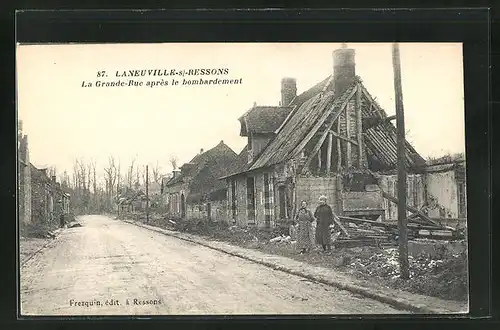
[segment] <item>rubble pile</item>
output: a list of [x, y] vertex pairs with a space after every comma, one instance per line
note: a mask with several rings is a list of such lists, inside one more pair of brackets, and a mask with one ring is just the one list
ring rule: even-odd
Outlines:
[[455, 254], [445, 254], [439, 257], [432, 257], [424, 253], [414, 257], [408, 256], [410, 267], [410, 280], [406, 281], [399, 277], [398, 248], [389, 248], [376, 251], [372, 251], [371, 256], [364, 253], [355, 253], [352, 250], [350, 261], [346, 266], [349, 269], [367, 279], [379, 281], [391, 286], [416, 293], [429, 295], [445, 299], [458, 300], [467, 300], [467, 259], [466, 252]]
[[[398, 224], [393, 222], [383, 221], [376, 221], [349, 217], [339, 216], [339, 219], [343, 224], [342, 228], [339, 222], [335, 227], [341, 227], [341, 234], [336, 246], [341, 247], [365, 246], [369, 245], [376, 246], [388, 246], [397, 244], [398, 236]], [[407, 224], [408, 234], [408, 239], [413, 240], [422, 238], [433, 239], [438, 239], [444, 241], [455, 241], [464, 239], [464, 231], [442, 225], [434, 222], [430, 223], [425, 223], [414, 218], [409, 218], [409, 223]]]
[[[368, 275], [373, 276], [396, 278], [399, 276], [399, 270], [398, 251], [395, 247], [390, 249], [385, 249], [381, 252], [373, 255], [367, 259], [354, 258], [349, 266], [356, 268], [365, 270]], [[410, 278], [423, 275], [436, 273], [443, 264], [444, 260], [429, 259], [427, 256], [422, 254], [416, 258], [410, 256], [408, 257], [410, 266]]]
[[273, 238], [269, 240], [269, 243], [278, 243], [291, 244], [295, 244], [296, 240], [292, 240], [292, 237], [290, 236], [281, 235]]

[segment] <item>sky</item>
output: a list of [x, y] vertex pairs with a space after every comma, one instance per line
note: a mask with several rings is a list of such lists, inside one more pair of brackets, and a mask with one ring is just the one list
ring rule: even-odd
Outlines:
[[[27, 134], [31, 161], [37, 167], [54, 166], [59, 174], [66, 170], [71, 174], [75, 159], [94, 160], [101, 176], [111, 154], [120, 161], [122, 170], [134, 160], [141, 166], [159, 164], [162, 172], [166, 173], [172, 170], [169, 160], [175, 154], [180, 165], [187, 162], [203, 149], [208, 151], [222, 140], [238, 154], [245, 145], [247, 140], [239, 135], [240, 126], [238, 118], [254, 105], [278, 105], [280, 100], [280, 82], [283, 77], [297, 78], [297, 93], [299, 94], [329, 76], [333, 70], [332, 51], [342, 46], [336, 43], [168, 43], [162, 44], [109, 44], [17, 45], [17, 83], [18, 117], [23, 123], [23, 132]], [[400, 43], [403, 97], [407, 138], [424, 158], [465, 151], [463, 72], [462, 44], [458, 43]], [[386, 111], [389, 116], [395, 113], [391, 43], [347, 43], [348, 47], [356, 50], [356, 73], [370, 93]], [[156, 77], [116, 77], [116, 71], [120, 72], [138, 69], [184, 70], [228, 68], [228, 74], [218, 78], [241, 79], [242, 84], [209, 86], [107, 87], [95, 87], [95, 81], [111, 81], [135, 79], [145, 85], [148, 80], [161, 80]], [[99, 71], [105, 71], [108, 77], [97, 77]], [[93, 87], [82, 87], [83, 81], [92, 83]], [[216, 76], [204, 76], [210, 80]]]

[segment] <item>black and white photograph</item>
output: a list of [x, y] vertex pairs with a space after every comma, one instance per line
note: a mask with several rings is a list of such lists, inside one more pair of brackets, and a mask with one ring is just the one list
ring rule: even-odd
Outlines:
[[465, 314], [469, 312], [469, 294], [463, 49], [461, 43], [345, 43], [246, 43], [186, 43], [16, 44], [18, 231], [20, 316], [285, 315], [322, 315]]

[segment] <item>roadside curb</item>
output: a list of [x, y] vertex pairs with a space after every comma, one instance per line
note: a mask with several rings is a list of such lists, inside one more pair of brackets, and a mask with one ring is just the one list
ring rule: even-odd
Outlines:
[[26, 257], [26, 259], [21, 262], [20, 260], [20, 267], [22, 268], [26, 263], [43, 250], [45, 249], [58, 238], [59, 235], [62, 230], [60, 227], [52, 232], [54, 235], [54, 237], [49, 239], [48, 240], [48, 241], [44, 244], [37, 250]]
[[[313, 281], [331, 286], [370, 298], [387, 304], [396, 308], [422, 314], [461, 314], [458, 308], [455, 312], [444, 307], [451, 302], [436, 298], [426, 297], [393, 289], [382, 288], [378, 288], [363, 286], [363, 282], [359, 280], [352, 281], [342, 281], [347, 277], [344, 275], [339, 275], [337, 279], [332, 279], [331, 273], [335, 271], [326, 268], [310, 265], [309, 269], [318, 271], [315, 273], [306, 269], [294, 269], [288, 266], [279, 264], [279, 259], [289, 259], [296, 263], [304, 263], [285, 257], [269, 255], [271, 259], [276, 259], [272, 262], [250, 255], [253, 254], [265, 254], [259, 251], [244, 253], [236, 250], [248, 250], [237, 246], [233, 246], [224, 242], [211, 242], [201, 237], [190, 234], [177, 232], [129, 220], [122, 220], [122, 221], [186, 241], [253, 262], [290, 274], [302, 277]], [[401, 293], [400, 296], [415, 297], [415, 300], [431, 300], [434, 302], [431, 308], [427, 304], [417, 303], [411, 299], [398, 297], [388, 294], [388, 292], [397, 293]]]

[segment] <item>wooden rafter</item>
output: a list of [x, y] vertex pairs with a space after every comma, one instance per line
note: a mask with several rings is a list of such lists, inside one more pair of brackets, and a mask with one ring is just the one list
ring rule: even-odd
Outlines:
[[[320, 127], [324, 124], [324, 122], [333, 111], [336, 107], [335, 108], [336, 101], [332, 105], [321, 117], [314, 126], [304, 138], [297, 146], [291, 156], [294, 157], [303, 150], [303, 149], [310, 140], [316, 133]], [[339, 112], [335, 116], [335, 121], [338, 117], [338, 116], [345, 107], [356, 91], [357, 88], [353, 88], [353, 89], [342, 105]]]
[[[346, 166], [347, 168], [351, 168], [352, 163], [351, 158], [352, 158], [352, 154], [351, 143], [347, 143], [346, 146]], [[348, 110], [346, 110], [345, 113], [345, 117], [346, 131], [347, 139], [350, 139], [350, 133], [351, 129], [350, 124], [350, 114]], [[356, 88], [356, 92], [358, 89], [359, 88]]]
[[348, 103], [356, 91], [358, 87], [355, 87], [350, 94], [344, 101], [335, 114], [325, 130], [322, 134], [319, 140], [314, 147], [306, 162], [304, 166], [304, 169], [309, 167], [310, 164], [312, 160], [316, 155], [331, 130], [331, 128], [333, 125], [338, 119], [341, 113], [345, 110]]
[[358, 164], [359, 168], [363, 168], [363, 145], [362, 124], [361, 96], [362, 92], [361, 89], [362, 87], [358, 85], [358, 87], [356, 93], [356, 118], [358, 150]]
[[330, 130], [330, 133], [334, 136], [340, 139], [355, 145], [358, 146], [358, 142], [354, 140], [343, 136], [332, 130]]
[[327, 155], [326, 164], [326, 170], [327, 174], [330, 174], [331, 170], [331, 162], [333, 143], [333, 135], [331, 131], [330, 130], [328, 137]]
[[[340, 172], [342, 161], [342, 155], [341, 144], [340, 139], [337, 138], [336, 140], [337, 146], [337, 156], [338, 154], [337, 163], [337, 172]], [[337, 121], [337, 132], [340, 133], [340, 121]]]
[[395, 119], [396, 117], [397, 116], [394, 115], [384, 118], [373, 117], [365, 119], [365, 124], [363, 128], [364, 132], [365, 131], [369, 129], [386, 123], [390, 121]]

